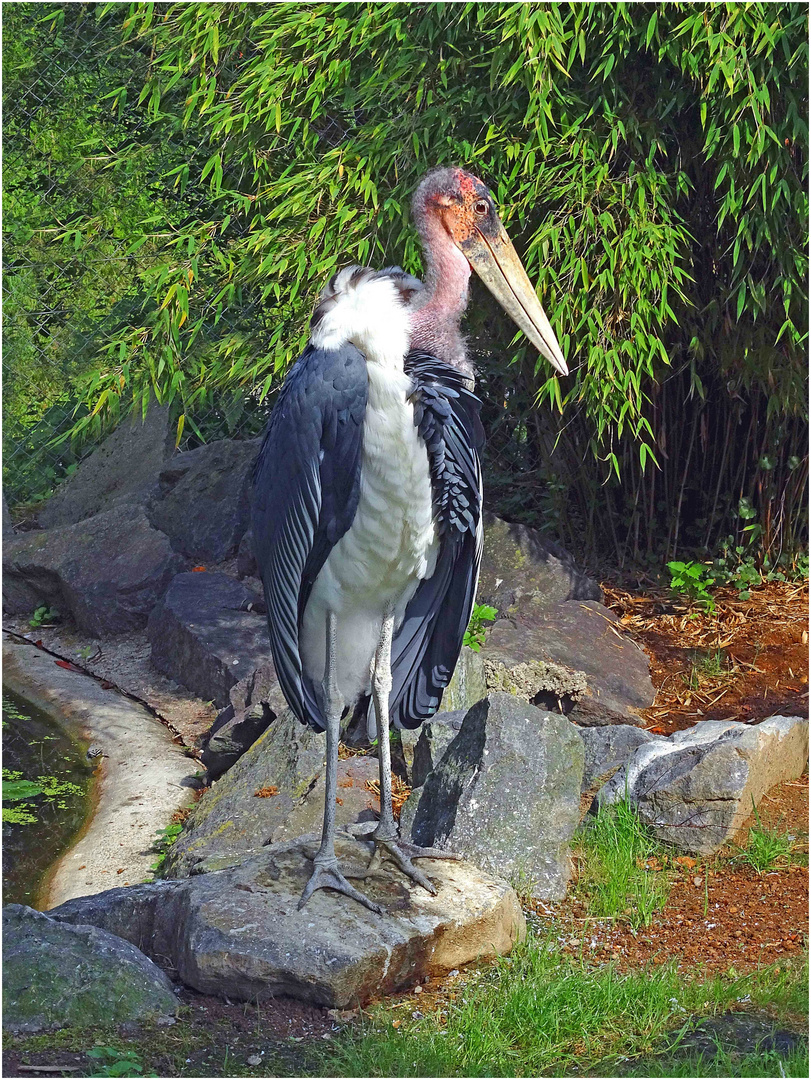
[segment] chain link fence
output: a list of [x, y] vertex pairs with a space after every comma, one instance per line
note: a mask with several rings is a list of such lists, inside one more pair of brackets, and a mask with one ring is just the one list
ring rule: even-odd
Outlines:
[[[82, 388], [101, 359], [101, 350], [128, 326], [141, 326], [152, 302], [149, 280], [162, 256], [161, 239], [205, 209], [205, 198], [178, 191], [170, 172], [197, 150], [177, 123], [170, 127], [152, 124], [139, 100], [150, 57], [136, 43], [123, 45], [120, 32], [127, 5], [18, 3], [3, 6], [4, 97], [3, 394], [3, 488], [11, 507], [40, 502], [91, 452], [101, 436], [73, 443], [65, 436], [87, 410]], [[248, 437], [261, 431], [266, 411], [256, 401], [232, 400], [212, 404], [185, 426], [181, 449], [227, 435]], [[240, 322], [253, 318], [250, 303], [228, 319]]]

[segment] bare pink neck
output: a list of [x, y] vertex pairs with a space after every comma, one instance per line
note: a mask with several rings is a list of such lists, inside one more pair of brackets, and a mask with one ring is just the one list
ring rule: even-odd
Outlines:
[[468, 302], [468, 288], [471, 270], [467, 260], [448, 235], [440, 223], [429, 219], [425, 224], [422, 234], [425, 265], [424, 289], [417, 297], [411, 319], [411, 348], [426, 350], [445, 362], [469, 372], [473, 371], [467, 359], [459, 324]]

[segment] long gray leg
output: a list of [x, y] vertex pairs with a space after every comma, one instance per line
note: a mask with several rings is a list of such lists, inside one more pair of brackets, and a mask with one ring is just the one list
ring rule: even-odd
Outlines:
[[375, 657], [372, 690], [377, 721], [381, 812], [378, 824], [371, 836], [375, 844], [375, 851], [367, 870], [357, 877], [365, 878], [376, 870], [384, 858], [391, 859], [403, 873], [434, 895], [436, 890], [428, 877], [412, 864], [411, 858], [424, 857], [457, 859], [461, 856], [438, 849], [419, 847], [398, 839], [398, 831], [393, 815], [389, 724], [390, 720], [390, 695], [392, 687], [391, 653], [394, 624], [393, 608], [389, 606], [385, 611]]
[[314, 859], [314, 870], [299, 900], [298, 909], [302, 908], [317, 889], [328, 888], [341, 892], [379, 914], [383, 914], [383, 909], [371, 901], [348, 882], [339, 869], [334, 847], [337, 783], [339, 730], [344, 701], [337, 686], [336, 667], [336, 615], [330, 611], [327, 615], [327, 640], [325, 674], [322, 686], [327, 722], [326, 737], [325, 803], [321, 845]]

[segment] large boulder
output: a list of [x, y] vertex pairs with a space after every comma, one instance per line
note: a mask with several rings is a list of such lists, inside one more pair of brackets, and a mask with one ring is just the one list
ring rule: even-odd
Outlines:
[[230, 689], [229, 696], [230, 702], [217, 718], [202, 743], [201, 761], [206, 766], [208, 781], [216, 780], [225, 773], [287, 707], [283, 694], [279, 685], [273, 661], [269, 660]]
[[167, 537], [151, 526], [141, 506], [127, 504], [69, 525], [16, 535], [4, 545], [3, 606], [8, 613], [25, 614], [41, 604], [47, 604], [71, 615], [79, 629], [95, 637], [104, 637], [143, 628], [151, 611], [176, 575], [187, 567], [186, 559], [172, 549]]
[[2, 498], [2, 529], [3, 535], [7, 540], [13, 534], [14, 528], [10, 513], [4, 492]]
[[602, 600], [600, 586], [577, 568], [572, 558], [565, 550], [536, 530], [526, 526], [507, 522], [486, 511], [484, 518], [484, 542], [477, 602], [494, 606], [502, 618], [531, 614], [568, 600]]
[[[182, 981], [200, 992], [253, 1002], [284, 994], [340, 1009], [394, 992], [474, 960], [507, 952], [525, 934], [525, 923], [514, 891], [504, 882], [489, 877], [467, 863], [425, 859], [421, 865], [437, 887], [436, 897], [410, 882], [387, 863], [362, 883], [365, 893], [384, 908], [383, 916], [332, 890], [317, 890], [303, 910], [298, 910], [298, 900], [310, 874], [317, 843], [314, 838], [275, 845], [240, 864], [220, 872], [116, 890], [69, 902], [50, 913], [55, 919], [97, 925], [124, 936], [161, 962], [172, 964]], [[362, 869], [369, 860], [368, 846], [357, 841], [338, 840], [335, 851], [345, 870]]]
[[153, 665], [160, 671], [220, 708], [227, 707], [231, 688], [266, 662], [271, 653], [263, 598], [243, 584], [221, 573], [191, 572], [177, 575], [150, 616], [147, 627]]
[[765, 794], [778, 783], [800, 777], [807, 766], [809, 739], [807, 718], [774, 716], [755, 725], [724, 721], [705, 721], [662, 740], [640, 745], [628, 762], [602, 789], [599, 799], [602, 806], [628, 798], [637, 808], [641, 819], [652, 828], [657, 837], [684, 850], [708, 855], [732, 838]]
[[563, 898], [571, 872], [568, 844], [578, 824], [583, 763], [583, 745], [577, 730], [564, 717], [540, 710], [508, 694], [495, 693], [480, 702], [467, 712], [459, 731], [421, 787], [412, 792], [401, 817], [401, 833], [410, 825], [410, 838], [417, 844], [455, 850], [492, 873], [519, 881], [537, 898]]
[[250, 517], [250, 485], [252, 466], [258, 452], [261, 440], [238, 441], [225, 439], [205, 445], [175, 456], [160, 473], [160, 495], [150, 505], [150, 516], [153, 524], [169, 536], [174, 547], [188, 557], [201, 562], [219, 562], [234, 555], [249, 525]]
[[127, 1021], [152, 1021], [177, 1013], [178, 1004], [171, 983], [157, 965], [130, 942], [94, 925], [65, 923], [25, 906], [13, 904], [3, 907], [3, 1026], [9, 1033], [30, 1033], [67, 1027], [91, 1029]]
[[618, 629], [615, 613], [593, 601], [570, 601], [552, 605], [533, 615], [516, 620], [500, 620], [489, 633], [479, 656], [483, 664], [488, 690], [501, 690], [515, 694], [543, 708], [562, 711], [579, 724], [586, 726], [621, 723], [641, 725], [644, 721], [640, 713], [654, 702], [655, 691], [650, 678], [648, 657], [636, 643]]
[[243, 536], [237, 552], [237, 574], [240, 579], [247, 577], [260, 578], [260, 572], [253, 546], [253, 536], [252, 529], [248, 529]]
[[447, 712], [466, 711], [474, 704], [486, 696], [488, 691], [484, 667], [481, 654], [464, 645], [449, 684], [442, 696], [442, 709]]
[[60, 485], [39, 514], [39, 523], [45, 528], [70, 525], [117, 508], [144, 504], [157, 492], [159, 473], [173, 452], [174, 444], [168, 409], [152, 403], [144, 420], [140, 413], [124, 420], [78, 467], [74, 475]]

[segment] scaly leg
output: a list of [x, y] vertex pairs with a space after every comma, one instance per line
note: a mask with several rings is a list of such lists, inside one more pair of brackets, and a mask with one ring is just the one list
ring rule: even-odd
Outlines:
[[337, 685], [336, 670], [336, 615], [330, 611], [327, 615], [327, 641], [325, 674], [322, 686], [327, 721], [326, 740], [325, 805], [321, 845], [314, 859], [314, 869], [298, 904], [299, 911], [318, 888], [329, 888], [341, 892], [379, 914], [383, 914], [383, 909], [352, 886], [339, 870], [334, 848], [339, 729], [344, 702]]
[[375, 842], [375, 852], [365, 872], [352, 877], [365, 878], [376, 870], [384, 858], [391, 859], [403, 873], [435, 896], [436, 890], [428, 877], [412, 864], [411, 859], [421, 857], [459, 859], [458, 855], [435, 848], [424, 848], [400, 840], [393, 815], [389, 726], [389, 705], [392, 686], [391, 653], [394, 624], [393, 610], [389, 606], [385, 612], [375, 658], [372, 688], [377, 723], [380, 788], [380, 819], [374, 831], [366, 835]]

